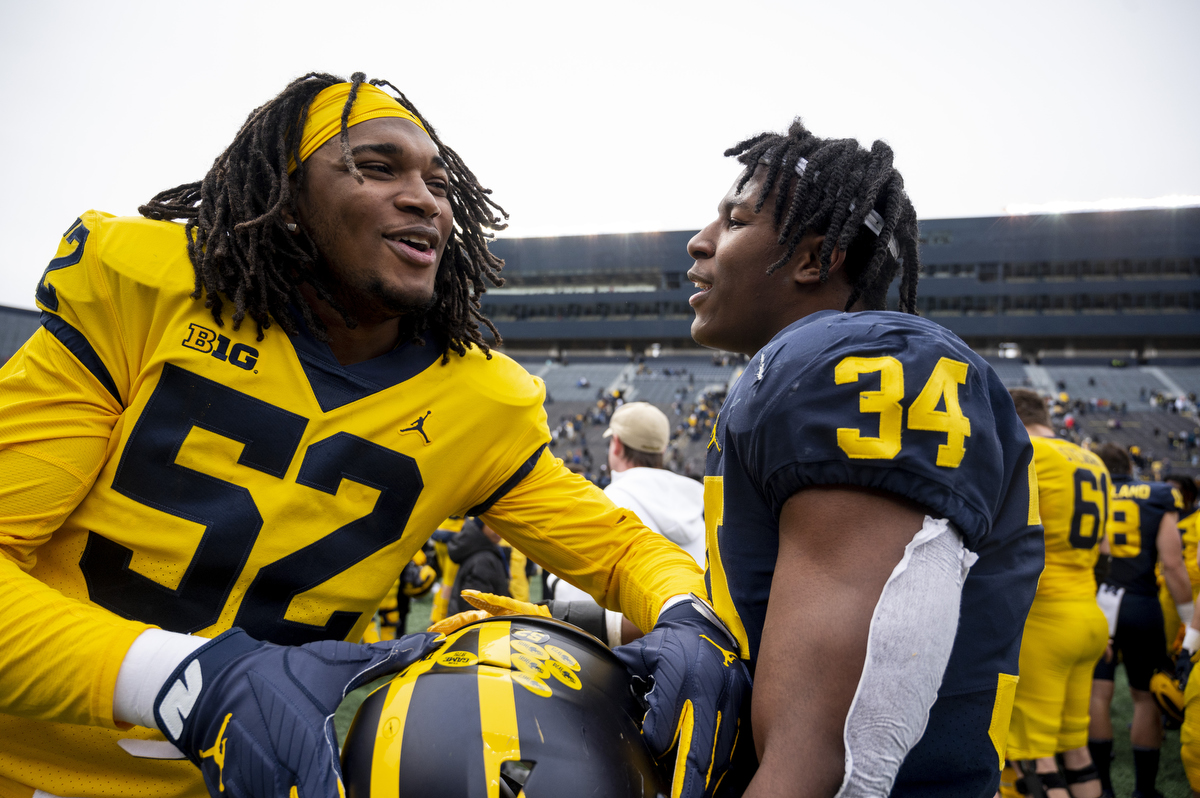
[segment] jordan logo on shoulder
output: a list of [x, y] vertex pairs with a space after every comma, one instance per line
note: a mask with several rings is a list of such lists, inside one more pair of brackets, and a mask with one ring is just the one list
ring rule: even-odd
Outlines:
[[411, 426], [399, 430], [400, 433], [413, 432], [419, 433], [423, 438], [426, 445], [430, 444], [431, 442], [424, 429], [424, 424], [427, 418], [431, 415], [432, 411], [430, 410], [413, 422]]

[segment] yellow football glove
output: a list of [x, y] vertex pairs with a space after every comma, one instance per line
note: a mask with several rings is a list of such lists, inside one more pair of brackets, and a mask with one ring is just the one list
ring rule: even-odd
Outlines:
[[522, 615], [532, 615], [550, 618], [551, 614], [547, 607], [534, 604], [503, 596], [468, 589], [462, 591], [462, 598], [478, 609], [458, 613], [430, 626], [427, 631], [448, 634], [476, 621], [491, 617]]

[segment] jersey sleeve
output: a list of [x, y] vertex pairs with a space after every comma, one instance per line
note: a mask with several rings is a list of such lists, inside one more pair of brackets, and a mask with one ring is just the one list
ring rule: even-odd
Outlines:
[[67, 597], [30, 575], [37, 565], [38, 547], [47, 541], [88, 492], [104, 462], [110, 435], [122, 409], [118, 400], [63, 340], [44, 325], [0, 371], [0, 474], [0, 572], [0, 712], [29, 718], [114, 727], [112, 700], [117, 671], [128, 646], [148, 626], [120, 618], [107, 610]]
[[989, 366], [940, 328], [925, 322], [923, 327], [888, 329], [888, 324], [874, 323], [868, 332], [850, 322], [811, 332], [817, 342], [786, 342], [776, 351], [765, 351], [741, 377], [755, 381], [747, 392], [750, 412], [738, 414], [744, 428], [726, 429], [723, 438], [759, 487], [777, 518], [789, 496], [811, 486], [846, 485], [890, 492], [915, 503], [934, 516], [947, 518], [963, 533], [969, 548], [977, 548], [990, 529], [1016, 478], [1025, 494], [1036, 484], [1032, 468], [1032, 446], [1012, 407], [1011, 399]]
[[1171, 487], [1172, 506], [1176, 512], [1183, 513], [1185, 509], [1185, 503], [1181, 491], [1177, 488]]
[[624, 613], [636, 626], [646, 632], [654, 626], [661, 605], [670, 597], [690, 593], [705, 595], [703, 573], [693, 558], [673, 543], [646, 527], [633, 512], [616, 506], [600, 489], [565, 467], [562, 462], [543, 447], [531, 471], [482, 514], [486, 523], [537, 563], [590, 594], [601, 606]]

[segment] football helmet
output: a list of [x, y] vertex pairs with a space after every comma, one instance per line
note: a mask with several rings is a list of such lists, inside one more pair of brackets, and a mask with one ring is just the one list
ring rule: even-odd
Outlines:
[[1155, 701], [1163, 713], [1165, 727], [1170, 730], [1179, 729], [1184, 718], [1184, 693], [1180, 686], [1179, 682], [1173, 675], [1158, 669], [1151, 677], [1149, 687]]
[[418, 795], [446, 798], [553, 798], [581, 794], [603, 798], [659, 798], [668, 794], [667, 781], [643, 742], [638, 722], [646, 710], [629, 673], [612, 652], [595, 638], [566, 623], [543, 617], [514, 616], [483, 619], [451, 633], [443, 648], [417, 662], [371, 694], [358, 709], [341, 754], [347, 798]]

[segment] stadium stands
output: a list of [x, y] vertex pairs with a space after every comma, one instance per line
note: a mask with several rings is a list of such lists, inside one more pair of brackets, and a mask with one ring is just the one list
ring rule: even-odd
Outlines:
[[[1109, 349], [1113, 357], [1136, 358], [1152, 351], [1200, 350], [1200, 208], [931, 220], [920, 222], [922, 275], [919, 291], [919, 311], [955, 332], [979, 352], [994, 354], [1007, 344], [1028, 356]], [[692, 263], [685, 248], [692, 231], [531, 239], [499, 239], [492, 248], [506, 260], [506, 287], [486, 293], [482, 305], [510, 346], [566, 347], [640, 351], [652, 341], [673, 348], [691, 348], [688, 270]]]

